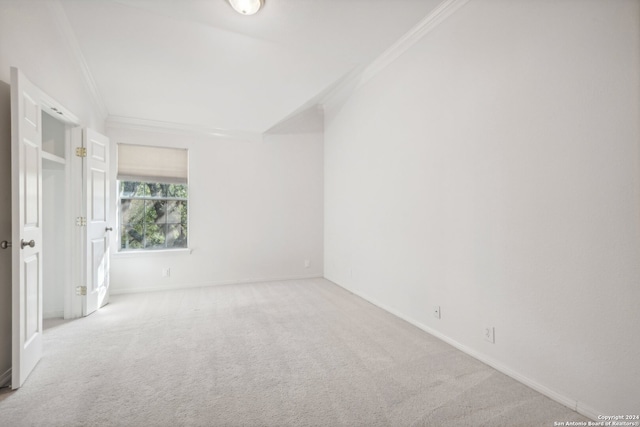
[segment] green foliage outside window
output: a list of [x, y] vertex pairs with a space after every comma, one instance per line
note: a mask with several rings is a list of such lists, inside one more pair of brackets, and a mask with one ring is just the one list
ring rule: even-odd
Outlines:
[[187, 220], [188, 196], [187, 185], [126, 181], [120, 181], [120, 198], [121, 250], [160, 249], [187, 248], [188, 225]]

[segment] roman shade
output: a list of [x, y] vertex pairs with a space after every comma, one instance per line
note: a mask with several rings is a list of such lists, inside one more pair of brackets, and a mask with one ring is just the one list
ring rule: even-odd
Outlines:
[[186, 184], [188, 177], [188, 152], [186, 149], [164, 148], [158, 147], [123, 144], [118, 144], [118, 166], [117, 179], [123, 181], [135, 181], [169, 183]]

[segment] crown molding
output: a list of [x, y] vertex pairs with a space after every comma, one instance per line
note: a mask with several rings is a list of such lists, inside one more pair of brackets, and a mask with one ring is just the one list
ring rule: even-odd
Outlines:
[[419, 41], [456, 11], [466, 4], [470, 0], [444, 0], [431, 12], [411, 30], [403, 36], [377, 58], [363, 71], [360, 86], [368, 81], [393, 62], [407, 50]]
[[83, 54], [75, 33], [72, 28], [67, 16], [62, 5], [59, 0], [46, 2], [52, 17], [65, 39], [68, 49], [74, 58], [83, 78], [84, 83], [91, 96], [92, 103], [102, 118], [106, 118], [109, 114], [105, 103], [98, 89], [96, 82]]
[[155, 132], [175, 134], [222, 138], [250, 142], [261, 142], [263, 139], [262, 133], [256, 132], [204, 127], [195, 125], [177, 123], [162, 121], [110, 115], [106, 118], [106, 127], [113, 129], [127, 129], [151, 132]]
[[380, 55], [367, 66], [347, 78], [325, 97], [321, 101], [321, 105], [325, 108], [341, 104], [347, 98], [379, 73], [444, 21], [451, 15], [466, 4], [470, 0], [444, 0], [422, 20], [414, 27]]

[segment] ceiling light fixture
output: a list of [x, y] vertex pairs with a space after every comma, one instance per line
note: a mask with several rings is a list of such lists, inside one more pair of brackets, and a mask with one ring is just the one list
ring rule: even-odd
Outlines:
[[263, 5], [265, 0], [228, 0], [230, 4], [233, 8], [235, 10], [239, 13], [245, 15], [252, 15], [258, 12]]

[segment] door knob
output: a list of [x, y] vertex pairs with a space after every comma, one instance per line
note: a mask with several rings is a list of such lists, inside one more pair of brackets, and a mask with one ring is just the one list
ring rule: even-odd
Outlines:
[[21, 240], [21, 249], [23, 249], [27, 246], [31, 247], [31, 248], [35, 247], [35, 242], [36, 241], [32, 240], [28, 242]]
[[5, 241], [0, 242], [0, 248], [5, 249], [12, 247], [12, 243], [5, 240]]
[[106, 227], [105, 230], [106, 232], [113, 231], [113, 228], [111, 227]]

